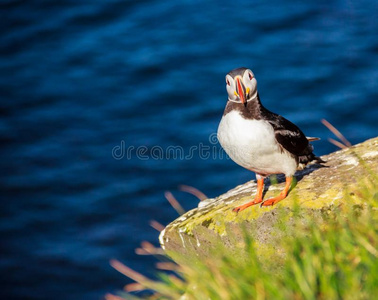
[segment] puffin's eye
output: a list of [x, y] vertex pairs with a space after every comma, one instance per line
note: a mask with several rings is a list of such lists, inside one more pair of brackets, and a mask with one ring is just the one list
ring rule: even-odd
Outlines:
[[253, 75], [250, 73], [248, 73], [250, 81], [251, 80], [253, 79]]
[[230, 83], [228, 79], [226, 79], [226, 82], [229, 87], [230, 85]]

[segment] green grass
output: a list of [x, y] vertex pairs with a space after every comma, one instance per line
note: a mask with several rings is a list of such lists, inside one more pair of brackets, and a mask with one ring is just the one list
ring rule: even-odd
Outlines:
[[[153, 292], [143, 298], [158, 299], [270, 299], [378, 299], [377, 202], [377, 177], [373, 174], [370, 178], [364, 179], [358, 192], [362, 204], [352, 203], [352, 197], [346, 189], [343, 206], [326, 209], [317, 217], [297, 205], [293, 207], [293, 215], [289, 216], [282, 213], [280, 222], [274, 229], [285, 233], [279, 247], [269, 254], [270, 259], [263, 259], [257, 254], [253, 239], [249, 235], [245, 235], [246, 246], [239, 255], [220, 244], [210, 260], [198, 260], [188, 264], [175, 265], [171, 264], [163, 264], [164, 268], [172, 269], [167, 273], [160, 273], [160, 281], [153, 281], [128, 269], [122, 271], [122, 265], [117, 262], [112, 262], [116, 268], [139, 283], [128, 287], [127, 290], [146, 289]], [[137, 299], [138, 293], [129, 294], [125, 292], [119, 296], [107, 295], [107, 299]]]

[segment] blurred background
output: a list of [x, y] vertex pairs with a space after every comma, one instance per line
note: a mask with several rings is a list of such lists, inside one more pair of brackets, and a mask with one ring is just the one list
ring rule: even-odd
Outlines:
[[147, 275], [155, 273], [153, 258], [135, 255], [134, 250], [144, 239], [158, 245], [158, 233], [148, 223], [153, 219], [165, 225], [178, 216], [164, 197], [164, 191], [171, 190], [187, 210], [196, 207], [198, 201], [194, 196], [178, 191], [179, 184], [192, 185], [212, 198], [254, 178], [254, 174], [243, 169], [229, 160], [213, 157], [203, 160], [196, 151], [191, 159], [140, 159], [135, 155], [114, 158], [114, 149], [147, 146], [147, 155], [152, 147], [180, 146], [186, 151], [195, 145], [212, 145], [208, 138], [216, 131], [226, 103], [225, 76], [231, 69], [242, 66], [251, 68], [255, 73], [262, 102], [269, 109], [286, 117], [295, 123], [309, 136], [322, 137], [321, 141], [315, 143], [315, 153], [321, 156], [337, 149], [326, 140], [333, 135], [319, 122], [323, 117], [331, 122], [354, 144], [377, 135], [378, 97], [378, 42], [377, 1], [284, 1], [193, 1], [1, 1], [0, 113], [1, 165], [1, 278], [0, 299], [102, 299], [105, 293], [117, 291], [130, 281], [109, 266], [109, 260], [114, 258]]

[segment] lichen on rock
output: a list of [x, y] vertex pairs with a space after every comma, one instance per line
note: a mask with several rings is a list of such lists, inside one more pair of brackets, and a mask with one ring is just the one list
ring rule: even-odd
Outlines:
[[[168, 225], [161, 233], [159, 238], [162, 248], [176, 261], [190, 260], [192, 256], [203, 258], [209, 257], [212, 250], [220, 244], [226, 245], [231, 251], [244, 247], [244, 236], [245, 232], [252, 234], [262, 252], [269, 253], [275, 246], [279, 238], [272, 229], [279, 221], [281, 214], [291, 214], [295, 203], [306, 209], [311, 213], [317, 213], [342, 204], [345, 198], [345, 193], [349, 193], [349, 198], [357, 204], [361, 204], [361, 199], [357, 190], [361, 179], [378, 173], [378, 138], [373, 138], [362, 143], [321, 157], [326, 162], [324, 166], [316, 165], [309, 165], [303, 170], [296, 173], [297, 184], [291, 191], [287, 198], [273, 207], [262, 207], [256, 205], [238, 213], [233, 212], [232, 208], [252, 200], [256, 191], [256, 181], [250, 181], [233, 189], [218, 197], [201, 201], [198, 207], [186, 213]], [[269, 179], [266, 179], [264, 200], [274, 196], [284, 187], [284, 176], [277, 176], [278, 183], [273, 185]]]

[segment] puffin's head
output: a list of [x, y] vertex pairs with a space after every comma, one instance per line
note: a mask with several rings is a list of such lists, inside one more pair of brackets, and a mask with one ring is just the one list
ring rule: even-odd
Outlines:
[[253, 100], [257, 95], [257, 82], [252, 71], [249, 69], [242, 67], [243, 68], [238, 68], [231, 71], [225, 76], [226, 82], [226, 87], [228, 94], [228, 100], [233, 102], [245, 104], [243, 105], [246, 106], [248, 101]]

